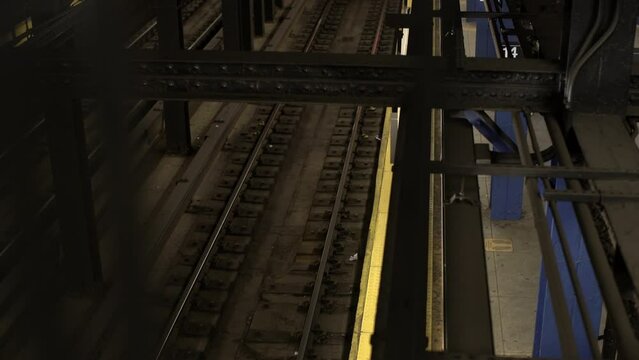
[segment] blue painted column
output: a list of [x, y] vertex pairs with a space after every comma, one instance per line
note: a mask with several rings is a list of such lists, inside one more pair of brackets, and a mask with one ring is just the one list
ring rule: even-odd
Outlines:
[[[523, 194], [524, 178], [513, 176], [493, 176], [491, 180], [490, 200], [491, 216], [492, 220], [518, 220], [522, 218], [523, 208]], [[512, 113], [496, 111], [495, 116], [495, 121], [510, 138], [514, 138], [514, 131], [512, 117]]]
[[[521, 219], [523, 207], [523, 177], [513, 177], [493, 176], [491, 182], [491, 193], [490, 198], [491, 218], [494, 220], [516, 220]], [[476, 22], [477, 26], [476, 51], [476, 57], [490, 58], [494, 58], [498, 56], [496, 46], [493, 39], [490, 28], [489, 23], [486, 19], [478, 19]], [[512, 116], [511, 112], [496, 111], [495, 116], [495, 121], [504, 131], [509, 136], [514, 140], [514, 131], [512, 123]], [[468, 3], [469, 10], [474, 11], [485, 11], [483, 3], [478, 0], [473, 0]]]
[[[595, 276], [583, 239], [573, 206], [567, 202], [558, 202], [558, 207], [560, 218], [565, 230], [570, 251], [576, 266], [578, 278], [585, 296], [587, 305], [587, 311], [594, 329], [599, 331], [602, 308], [602, 301]], [[542, 265], [540, 280], [533, 352], [532, 357], [549, 358], [561, 358], [561, 349], [546, 276]], [[559, 259], [558, 264], [570, 314], [572, 326], [576, 337], [576, 343], [581, 359], [592, 359], [584, 327], [566, 264], [563, 260], [563, 254], [559, 240], [556, 225], [550, 210], [547, 209], [547, 219], [551, 230], [551, 234], [554, 250]], [[558, 191], [566, 188], [564, 180], [558, 179], [555, 186]]]

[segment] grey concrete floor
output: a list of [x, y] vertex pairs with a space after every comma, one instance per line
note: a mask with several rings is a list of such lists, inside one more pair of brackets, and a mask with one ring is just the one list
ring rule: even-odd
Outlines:
[[[533, 345], [541, 260], [541, 255], [531, 213], [525, 195], [523, 201], [523, 218], [516, 221], [493, 221], [490, 217], [490, 176], [480, 176], [479, 181], [482, 206], [482, 217], [486, 247], [486, 255], [495, 347], [496, 354], [508, 356], [531, 356]], [[466, 56], [475, 57], [476, 24], [463, 21]], [[550, 142], [541, 118], [534, 118], [538, 139], [542, 149]], [[488, 142], [475, 130], [475, 143]], [[461, 9], [466, 9], [465, 0], [460, 0]]]
[[[521, 220], [509, 221], [493, 221], [490, 216], [490, 186], [491, 178], [487, 176], [480, 176], [479, 181], [482, 207], [483, 227], [486, 246], [486, 255], [496, 355], [531, 356], [533, 345], [540, 271], [541, 265], [541, 255], [532, 216], [527, 197], [523, 197], [523, 214]], [[534, 115], [533, 120], [538, 140], [542, 149], [551, 143], [541, 117]], [[485, 139], [475, 131], [475, 143], [486, 143]]]
[[490, 219], [489, 197], [490, 185], [490, 177], [480, 177], [480, 190], [482, 194], [482, 211], [486, 244], [486, 255], [496, 355], [530, 356], [532, 352], [541, 260], [540, 253], [531, 213], [525, 200], [523, 219], [516, 221], [494, 221]]

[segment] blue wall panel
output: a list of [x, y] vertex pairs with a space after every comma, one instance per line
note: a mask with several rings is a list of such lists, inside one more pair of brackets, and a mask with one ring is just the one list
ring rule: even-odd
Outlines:
[[[558, 206], [561, 220], [567, 235], [570, 251], [575, 263], [579, 280], [585, 296], [589, 315], [593, 328], [598, 330], [601, 316], [602, 302], [595, 276], [572, 205], [566, 202], [559, 202]], [[561, 358], [561, 349], [560, 345], [546, 277], [542, 266], [540, 278], [539, 296], [533, 353], [534, 357], [553, 358]], [[581, 359], [592, 359], [582, 320], [573, 290], [565, 261], [558, 261], [562, 281], [576, 338], [576, 342]], [[549, 209], [547, 217], [552, 233], [552, 239], [555, 252], [558, 256], [563, 254], [559, 241], [557, 230]], [[556, 189], [565, 189], [565, 182], [559, 179], [556, 185]]]

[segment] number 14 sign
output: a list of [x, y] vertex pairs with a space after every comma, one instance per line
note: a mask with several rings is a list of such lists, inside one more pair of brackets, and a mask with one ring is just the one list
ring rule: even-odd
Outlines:
[[520, 52], [521, 49], [519, 45], [511, 45], [510, 47], [506, 46], [502, 46], [502, 50], [503, 58], [516, 58], [519, 56]]

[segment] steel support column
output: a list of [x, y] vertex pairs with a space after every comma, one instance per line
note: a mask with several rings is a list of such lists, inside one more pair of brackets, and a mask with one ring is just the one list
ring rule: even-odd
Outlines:
[[81, 289], [101, 280], [102, 272], [95, 227], [94, 206], [88, 166], [88, 156], [85, 140], [84, 128], [78, 103], [67, 99], [53, 102], [49, 105], [46, 116], [50, 156], [56, 197], [55, 201], [61, 232], [61, 244], [63, 268], [71, 287]]
[[222, 0], [223, 21], [224, 31], [224, 48], [228, 51], [248, 51], [252, 50], [253, 31], [253, 24], [252, 17], [253, 9], [252, 0]]
[[[188, 108], [188, 102], [184, 101], [164, 101], [164, 107], [163, 116], [165, 125], [166, 145], [167, 152], [178, 154], [187, 154], [191, 149], [191, 138]], [[165, 54], [169, 54], [173, 51], [178, 50], [182, 50], [184, 45], [183, 27], [177, 0], [158, 0], [158, 25], [159, 47], [161, 52]]]
[[391, 358], [416, 359], [422, 356], [427, 344], [425, 332], [426, 306], [426, 284], [427, 248], [430, 222], [429, 217], [429, 200], [430, 179], [425, 166], [418, 166], [428, 161], [430, 149], [430, 120], [431, 108], [411, 104], [402, 108], [402, 117], [400, 122], [395, 162], [393, 168], [393, 179], [382, 274], [375, 332], [372, 341], [374, 359], [387, 359]]
[[263, 0], [264, 4], [264, 18], [266, 22], [274, 22], [275, 8], [274, 0]]
[[263, 36], [264, 34], [265, 13], [265, 9], [264, 0], [253, 0], [253, 20], [254, 32], [255, 36]]
[[[446, 350], [452, 352], [490, 355], [494, 354], [489, 295], [480, 202], [479, 187], [476, 176], [466, 176], [444, 175], [444, 239], [446, 272], [445, 272]], [[466, 120], [458, 118], [450, 118], [446, 114], [443, 128], [444, 144], [444, 159], [451, 162], [471, 165], [475, 164], [473, 129]]]
[[[494, 220], [520, 220], [523, 214], [523, 194], [524, 178], [519, 176], [494, 176], [491, 180], [490, 198], [491, 218]], [[512, 139], [514, 135], [514, 131], [512, 127], [512, 113], [508, 112], [498, 111], [495, 114], [495, 123]]]
[[432, 74], [428, 74], [432, 42], [432, 5], [424, 2], [416, 2], [413, 6], [413, 15], [418, 17], [423, 26], [412, 30], [408, 50], [409, 55], [428, 55], [424, 61], [425, 74], [419, 80], [420, 85], [412, 93], [402, 110], [393, 169], [393, 176], [387, 229], [378, 305], [374, 334], [371, 340], [373, 347], [372, 359], [415, 359], [422, 358], [428, 342], [426, 338], [426, 307], [428, 240], [430, 224], [429, 209], [430, 176], [425, 165], [429, 160], [431, 148], [431, 111], [428, 100], [433, 91], [429, 81]]

